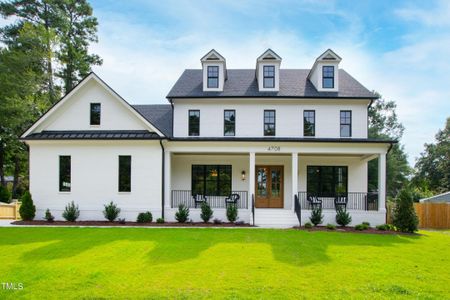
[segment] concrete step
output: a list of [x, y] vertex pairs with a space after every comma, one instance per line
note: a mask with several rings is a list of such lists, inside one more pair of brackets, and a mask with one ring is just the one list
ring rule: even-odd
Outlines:
[[293, 211], [284, 209], [255, 209], [255, 225], [260, 227], [277, 228], [289, 228], [294, 226], [298, 226], [298, 221], [297, 217]]

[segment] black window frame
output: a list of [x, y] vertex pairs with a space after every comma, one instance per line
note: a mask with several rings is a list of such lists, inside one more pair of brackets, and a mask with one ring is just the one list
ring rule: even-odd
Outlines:
[[[263, 66], [263, 87], [266, 88], [275, 88], [275, 66], [273, 65], [265, 65], [267, 66]], [[266, 79], [271, 79], [272, 85], [273, 86], [266, 86]], [[268, 69], [270, 68], [271, 70]]]
[[[96, 126], [101, 125], [101, 103], [95, 102], [97, 103], [90, 103], [90, 125]], [[98, 111], [96, 111], [96, 107], [98, 107]], [[97, 113], [98, 115], [98, 116], [96, 115]]]
[[[191, 136], [200, 136], [200, 110], [189, 110], [188, 113], [188, 135]], [[198, 121], [195, 123], [193, 123], [193, 119], [190, 117], [193, 117], [193, 114], [192, 116], [190, 115], [195, 113], [196, 115], [198, 112]], [[194, 132], [195, 126], [197, 129], [198, 130]]]
[[[335, 86], [335, 67], [333, 66], [322, 66], [322, 88], [327, 89], [333, 89]], [[332, 86], [325, 86], [325, 82], [329, 79], [331, 79]], [[328, 69], [331, 69], [331, 76], [330, 74], [330, 70]]]
[[[118, 192], [131, 192], [132, 172], [132, 156], [130, 155], [119, 155], [118, 158]], [[129, 161], [124, 161], [126, 159]], [[125, 174], [122, 172], [126, 172]]]
[[[315, 165], [308, 165], [306, 175], [307, 173], [307, 194], [316, 196], [321, 197], [325, 197], [348, 196], [348, 178], [349, 180], [348, 166], [329, 166], [323, 165], [319, 166]], [[331, 191], [326, 191], [326, 185], [331, 183], [326, 183], [326, 175], [330, 176], [329, 170], [325, 170], [325, 168], [331, 168], [332, 179], [331, 186], [332, 186]], [[341, 174], [346, 177], [342, 179], [342, 184], [339, 180], [339, 169], [345, 170]], [[344, 191], [338, 191], [338, 187], [343, 184]], [[311, 178], [311, 174], [316, 174], [315, 177]], [[316, 185], [314, 188], [310, 185]]]
[[[212, 165], [194, 164], [191, 167], [191, 192], [192, 196], [199, 194], [206, 196], [229, 196], [232, 192], [232, 165], [210, 164]], [[217, 173], [216, 179], [208, 179], [208, 171], [215, 168]], [[212, 193], [208, 192], [207, 183], [214, 183], [215, 180], [216, 190]], [[221, 179], [222, 172], [228, 172], [228, 179]], [[202, 187], [201, 190], [196, 189], [197, 183]], [[200, 179], [195, 175], [200, 174]], [[226, 180], [225, 184], [221, 184]]]
[[[235, 136], [236, 132], [236, 110], [224, 110], [224, 136]], [[232, 113], [232, 115], [234, 118], [234, 120], [227, 119], [227, 113]], [[231, 129], [232, 127], [232, 132], [227, 132], [227, 128]], [[230, 118], [229, 116], [228, 118]]]
[[[263, 125], [264, 136], [275, 136], [276, 134], [276, 110], [264, 110], [263, 121]], [[272, 113], [273, 111], [273, 118], [273, 122], [268, 122], [267, 119], [269, 119], [269, 121], [272, 117], [270, 116], [266, 116], [266, 113]], [[268, 128], [272, 125], [273, 125], [273, 134], [269, 134], [268, 132]]]
[[[352, 111], [350, 110], [341, 110], [340, 113], [340, 137], [352, 137]], [[343, 126], [347, 127], [348, 125], [348, 129], [349, 135], [343, 135]], [[348, 117], [347, 115], [343, 117], [342, 115], [343, 113], [346, 114], [348, 113]], [[343, 119], [344, 117], [344, 122], [343, 124]], [[346, 123], [347, 121], [348, 119], [348, 123]]]
[[[315, 115], [316, 115], [315, 110], [304, 110], [303, 113], [303, 136], [308, 137], [315, 137], [315, 123], [316, 125], [315, 118], [316, 120]], [[311, 127], [311, 133], [307, 132], [307, 126], [306, 122], [308, 122]], [[310, 115], [307, 116], [307, 114], [310, 114], [312, 113], [312, 121], [311, 123], [311, 120], [307, 120], [308, 118], [310, 119], [311, 117]]]
[[59, 158], [59, 192], [70, 192], [71, 190], [71, 156], [69, 155], [60, 155]]
[[[207, 88], [219, 88], [219, 66], [207, 66]], [[215, 80], [215, 85], [211, 85], [210, 83], [210, 79], [213, 80]]]

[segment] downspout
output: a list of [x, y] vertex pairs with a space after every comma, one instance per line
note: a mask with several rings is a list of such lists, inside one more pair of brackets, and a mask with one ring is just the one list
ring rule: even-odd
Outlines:
[[161, 214], [161, 218], [165, 219], [164, 218], [165, 199], [165, 149], [162, 142], [162, 139], [159, 140], [160, 144], [162, 153], [162, 167], [161, 174], [162, 172], [162, 177], [161, 194], [162, 192], [161, 203], [162, 207]]

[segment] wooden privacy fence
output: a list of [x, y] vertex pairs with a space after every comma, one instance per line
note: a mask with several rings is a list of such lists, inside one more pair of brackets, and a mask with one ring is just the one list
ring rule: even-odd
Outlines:
[[19, 211], [20, 206], [20, 202], [14, 201], [14, 202], [9, 204], [5, 203], [0, 203], [0, 219], [14, 219], [16, 220], [20, 218]]
[[422, 228], [445, 229], [450, 229], [450, 203], [414, 203], [414, 207], [417, 215], [419, 219], [419, 227]]

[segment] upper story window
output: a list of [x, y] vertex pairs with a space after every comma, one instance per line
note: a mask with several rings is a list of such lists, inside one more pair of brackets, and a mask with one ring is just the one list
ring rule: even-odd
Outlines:
[[343, 137], [351, 137], [352, 133], [351, 131], [352, 113], [351, 111], [340, 111], [340, 136]]
[[70, 192], [71, 190], [71, 156], [59, 156], [59, 191], [62, 192]]
[[236, 114], [235, 110], [225, 110], [224, 113], [224, 136], [235, 136], [235, 122], [236, 122], [235, 118]]
[[264, 78], [263, 88], [274, 88], [275, 86], [275, 66], [264, 66], [263, 72]]
[[198, 110], [189, 110], [189, 127], [188, 132], [189, 136], [199, 136], [200, 130], [200, 111]]
[[315, 111], [313, 110], [305, 110], [303, 113], [304, 122], [303, 135], [306, 136], [315, 136]]
[[90, 106], [90, 125], [100, 125], [101, 115], [101, 104], [99, 103], [91, 103]]
[[325, 88], [334, 88], [334, 66], [323, 66], [322, 71], [322, 87]]
[[118, 182], [119, 186], [118, 191], [121, 192], [131, 192], [131, 156], [126, 155], [128, 156], [119, 156], [119, 163]]
[[275, 121], [276, 117], [275, 114], [275, 110], [264, 110], [264, 136], [275, 136]]
[[207, 87], [210, 88], [218, 88], [219, 86], [219, 67], [217, 66], [208, 66], [207, 69], [207, 79], [208, 79], [207, 83]]

